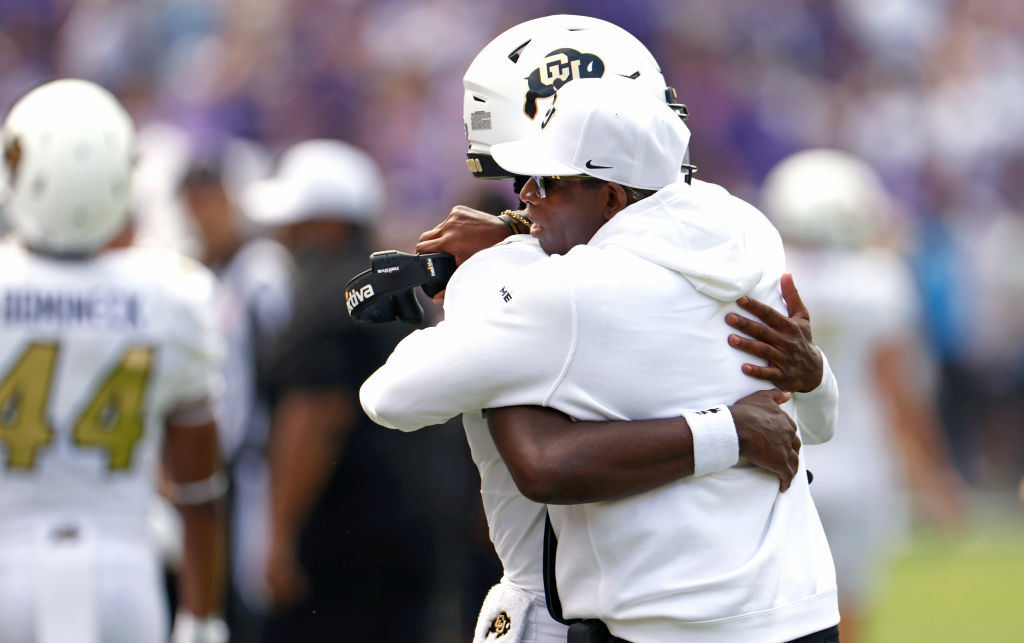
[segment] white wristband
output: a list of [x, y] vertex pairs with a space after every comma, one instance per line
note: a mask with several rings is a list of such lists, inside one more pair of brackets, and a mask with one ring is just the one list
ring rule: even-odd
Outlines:
[[739, 441], [734, 422], [728, 407], [723, 404], [703, 411], [685, 412], [683, 416], [688, 424], [693, 438], [694, 476], [700, 476], [718, 472], [729, 468], [739, 461]]
[[216, 471], [207, 478], [187, 483], [170, 483], [168, 490], [169, 499], [176, 505], [196, 505], [208, 503], [221, 497], [227, 493], [229, 485], [228, 479], [223, 471]]
[[822, 444], [829, 441], [834, 435], [837, 421], [839, 392], [834, 374], [824, 353], [819, 349], [823, 363], [822, 380], [816, 388], [808, 392], [793, 392], [793, 399], [801, 441], [806, 445]]
[[170, 643], [227, 643], [229, 639], [228, 629], [224, 621], [218, 617], [197, 618], [192, 614], [186, 611], [179, 611], [176, 615]]

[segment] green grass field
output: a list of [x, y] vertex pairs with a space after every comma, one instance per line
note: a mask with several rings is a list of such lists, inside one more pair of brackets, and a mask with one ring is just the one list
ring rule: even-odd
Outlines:
[[895, 560], [885, 588], [865, 633], [865, 643], [996, 643], [1024, 641], [1024, 512], [1011, 505], [995, 514], [977, 519], [973, 527], [956, 534], [919, 534], [911, 543], [909, 548]]

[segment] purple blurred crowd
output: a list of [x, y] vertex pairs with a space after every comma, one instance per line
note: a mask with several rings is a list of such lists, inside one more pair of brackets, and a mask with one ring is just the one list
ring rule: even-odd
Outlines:
[[[460, 0], [0, 0], [0, 103], [5, 106], [41, 79], [70, 76], [92, 79], [111, 89], [126, 103], [140, 125], [144, 146], [159, 156], [185, 139], [188, 155], [221, 155], [227, 145], [246, 140], [271, 155], [291, 143], [311, 137], [336, 137], [366, 148], [385, 171], [388, 203], [381, 223], [382, 243], [410, 251], [418, 233], [440, 221], [453, 204], [480, 201], [482, 190], [513, 199], [509, 185], [475, 182], [465, 168], [461, 77], [472, 58], [494, 35], [523, 20], [552, 13], [591, 14], [622, 26], [648, 45], [691, 113], [692, 157], [702, 177], [756, 203], [760, 181], [779, 158], [805, 147], [834, 146], [864, 156], [879, 170], [905, 210], [903, 249], [913, 259], [929, 321], [923, 330], [936, 359], [920, 371], [940, 395], [947, 432], [962, 472], [976, 486], [999, 489], [1019, 479], [1024, 461], [1024, 42], [1024, 5], [1016, 0], [731, 0], [725, 3], [696, 0], [521, 0], [515, 3]], [[137, 212], [143, 224], [152, 216], [151, 234], [187, 246], [181, 224], [158, 213], [159, 189], [143, 179]]]

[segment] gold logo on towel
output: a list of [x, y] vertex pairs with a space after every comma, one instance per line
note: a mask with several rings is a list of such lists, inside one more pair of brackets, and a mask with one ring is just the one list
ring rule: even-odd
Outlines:
[[501, 638], [511, 630], [511, 621], [506, 612], [503, 611], [496, 616], [492, 621], [488, 630], [488, 635], [495, 634], [494, 638]]

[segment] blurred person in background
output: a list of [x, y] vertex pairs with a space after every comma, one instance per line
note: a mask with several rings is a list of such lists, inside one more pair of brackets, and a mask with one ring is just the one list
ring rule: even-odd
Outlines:
[[287, 149], [274, 176], [250, 186], [244, 197], [245, 210], [261, 225], [278, 228], [282, 240], [292, 252], [297, 270], [292, 321], [273, 349], [265, 371], [273, 408], [269, 453], [271, 484], [270, 537], [266, 577], [274, 610], [266, 631], [266, 641], [345, 641], [373, 643], [408, 640], [410, 634], [428, 632], [436, 553], [430, 511], [430, 483], [416, 477], [432, 454], [422, 441], [413, 444], [372, 424], [359, 407], [357, 393], [360, 384], [385, 357], [400, 337], [401, 329], [379, 330], [356, 326], [347, 313], [344, 294], [347, 279], [363, 269], [373, 248], [373, 224], [381, 204], [383, 186], [376, 163], [362, 150], [335, 140], [308, 140]]
[[222, 161], [193, 162], [180, 181], [179, 190], [186, 212], [197, 231], [201, 248], [200, 260], [218, 276], [214, 315], [226, 347], [223, 371], [224, 389], [217, 407], [221, 444], [232, 480], [230, 503], [230, 571], [228, 619], [234, 641], [257, 640], [267, 606], [266, 583], [266, 562], [269, 531], [269, 475], [266, 458], [271, 415], [264, 385], [260, 380], [260, 366], [269, 360], [268, 352], [277, 341], [291, 316], [291, 259], [286, 248], [269, 238], [253, 237], [226, 184], [222, 167], [232, 156], [225, 154]]
[[[920, 336], [919, 299], [908, 265], [895, 247], [898, 234], [893, 203], [876, 172], [862, 160], [838, 150], [814, 149], [788, 156], [767, 175], [762, 193], [762, 206], [778, 227], [786, 244], [788, 264], [814, 314], [811, 324], [816, 341], [827, 353], [843, 392], [835, 438], [831, 442], [809, 448], [805, 458], [816, 475], [811, 489], [836, 563], [841, 615], [841, 641], [852, 643], [862, 640], [863, 623], [879, 591], [886, 560], [909, 527], [909, 500], [916, 500], [927, 517], [947, 526], [960, 518], [964, 509], [964, 485], [950, 462], [927, 381], [928, 359]], [[907, 499], [907, 484], [916, 495]]]
[[135, 150], [135, 127], [119, 101], [95, 83], [62, 79], [39, 87], [16, 102], [3, 123], [5, 211], [17, 233], [0, 248], [0, 289], [4, 290], [0, 328], [0, 590], [0, 637], [9, 642], [154, 643], [167, 640], [168, 626], [160, 563], [146, 523], [162, 460], [169, 497], [177, 504], [184, 524], [184, 557], [172, 640], [176, 643], [223, 643], [228, 633], [219, 617], [223, 581], [224, 525], [220, 499], [228, 486], [221, 465], [213, 410], [222, 349], [212, 321], [214, 277], [198, 263], [170, 251], [126, 247], [132, 242], [128, 203]]

